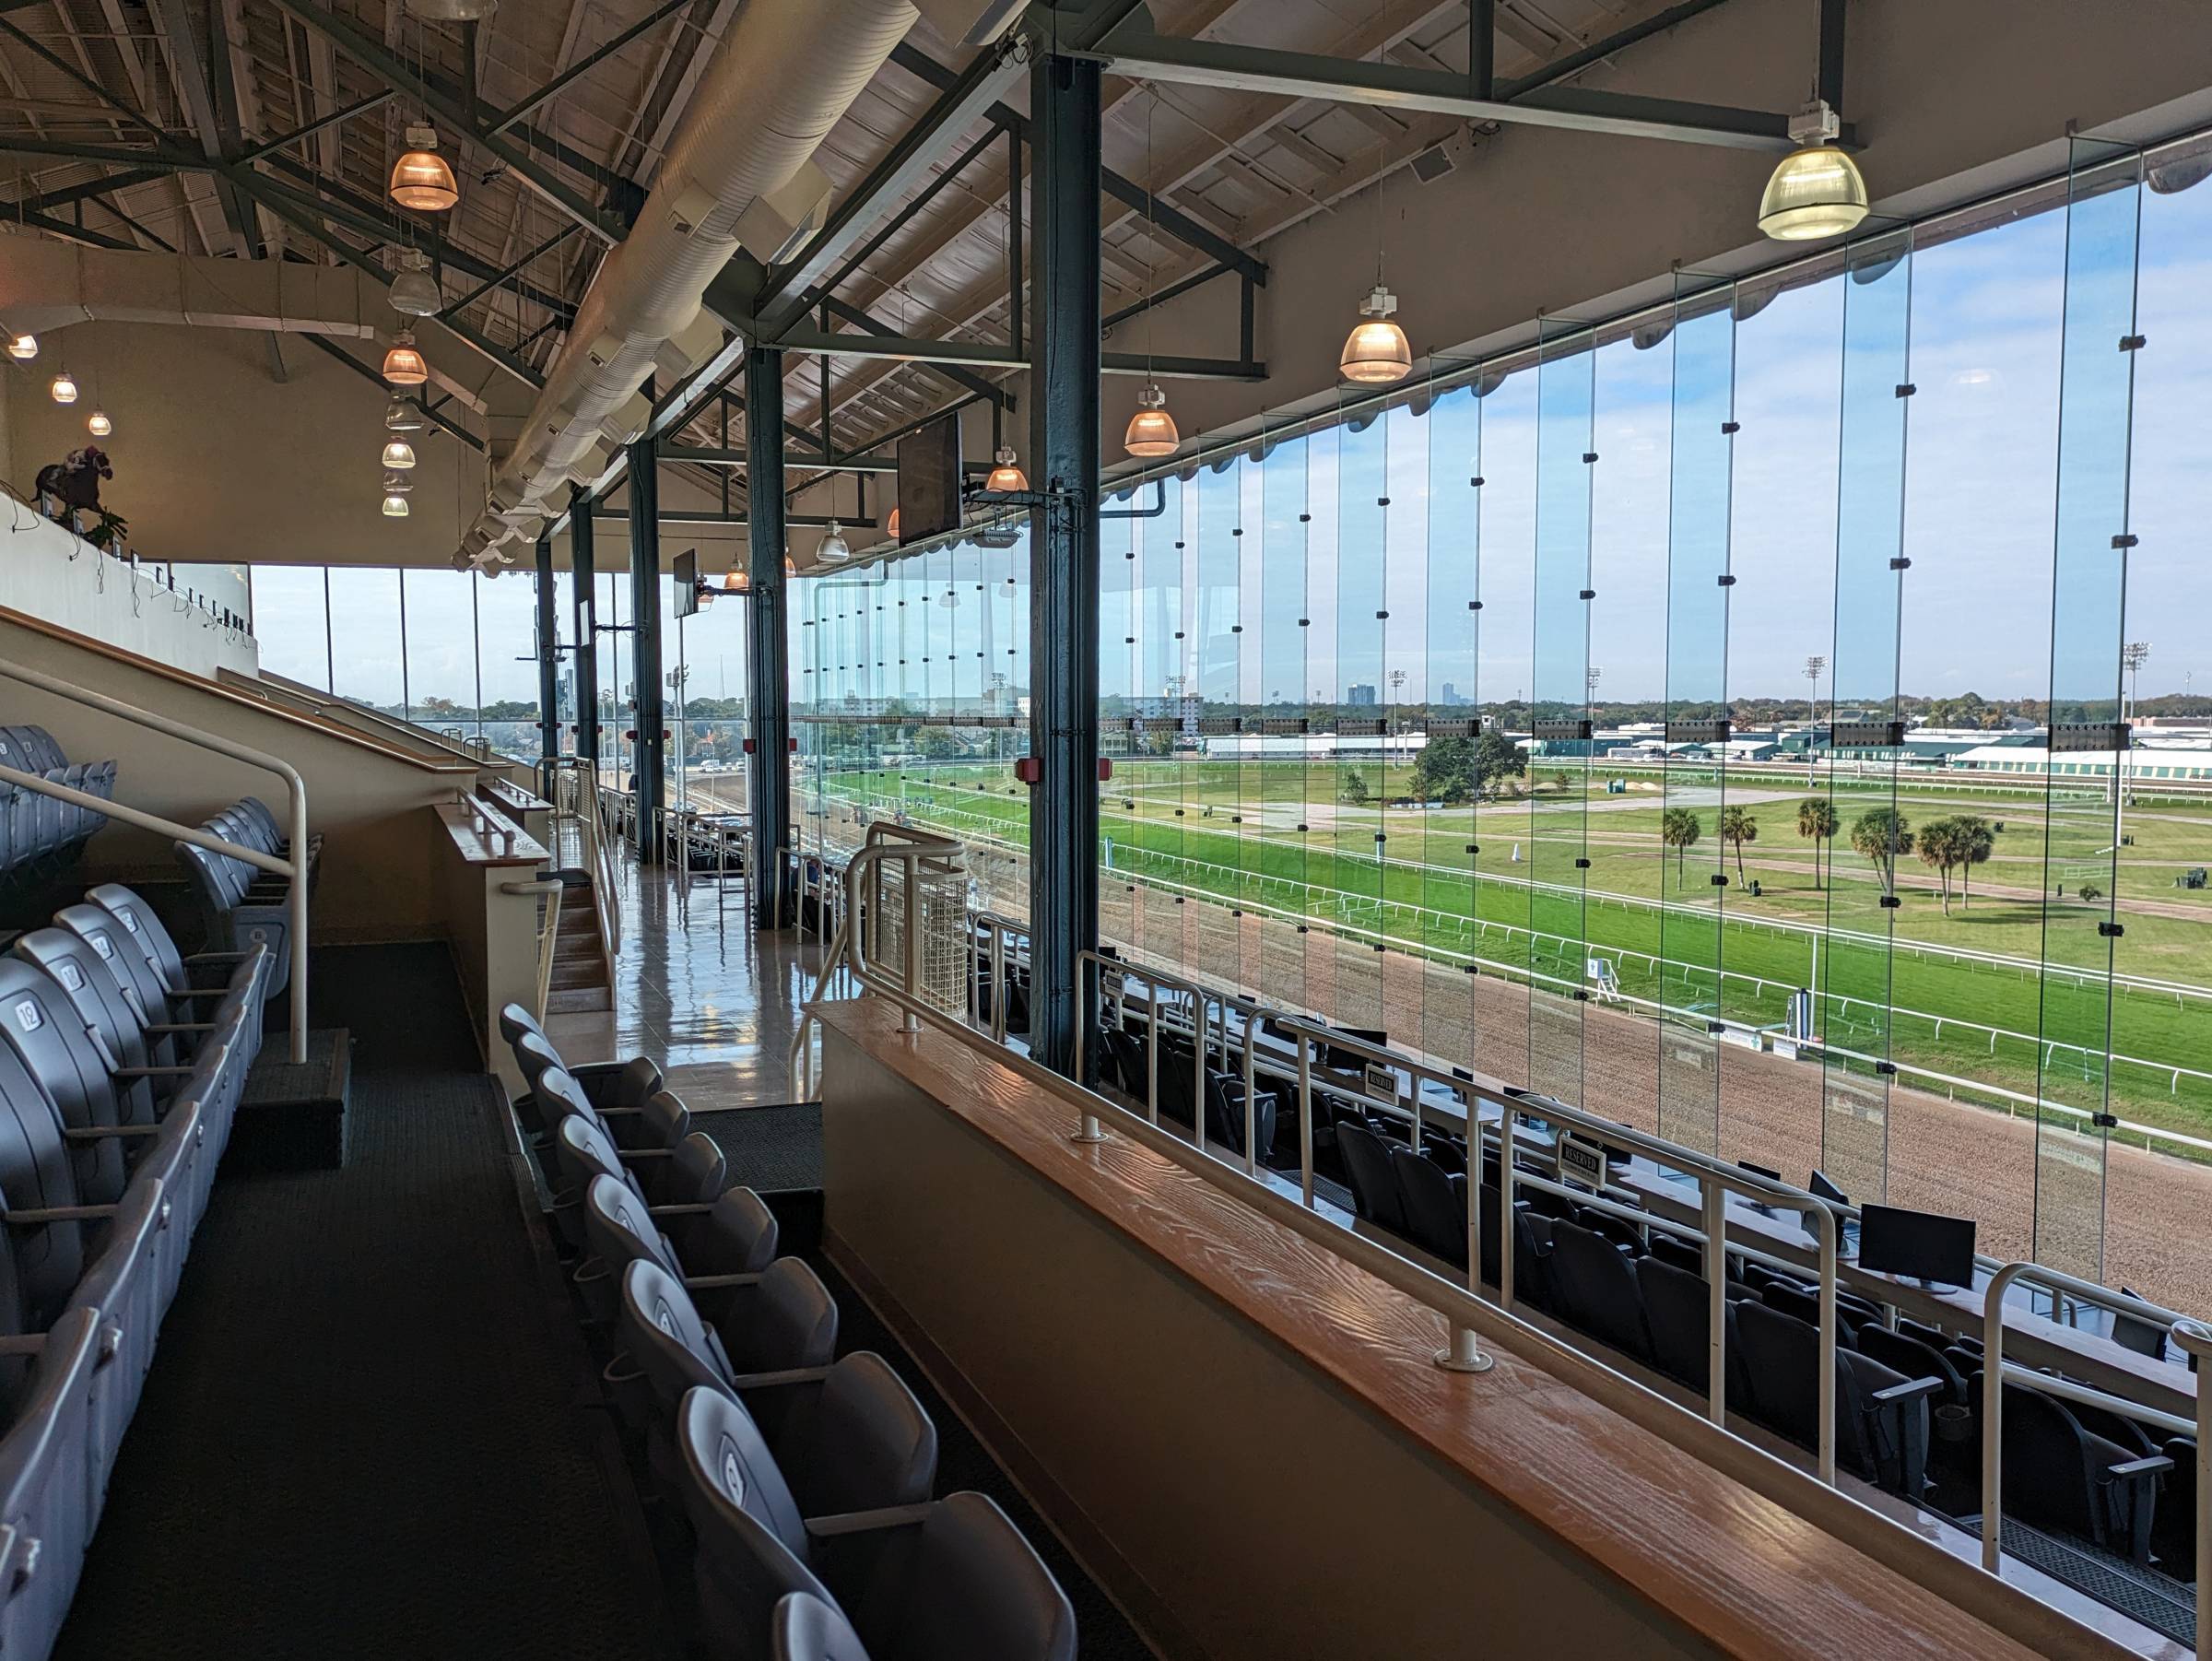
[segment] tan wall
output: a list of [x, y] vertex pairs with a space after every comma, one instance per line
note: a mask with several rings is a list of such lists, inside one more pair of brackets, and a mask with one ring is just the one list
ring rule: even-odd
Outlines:
[[1121, 1588], [1164, 1654], [1240, 1661], [1357, 1656], [1361, 1661], [1561, 1653], [1655, 1661], [1717, 1652], [1357, 1406], [1315, 1367], [1294, 1356], [830, 1029], [824, 1034], [827, 1218], [842, 1262], [855, 1260], [988, 1404], [1024, 1458], [1034, 1460], [1143, 1584]]
[[[312, 929], [317, 940], [429, 938], [445, 934], [433, 855], [441, 827], [423, 807], [471, 784], [473, 767], [417, 763], [180, 677], [65, 642], [16, 618], [0, 616], [0, 656], [282, 757], [299, 770], [307, 786], [311, 828], [326, 835], [322, 878], [312, 904]], [[246, 794], [258, 795], [281, 815], [287, 811], [284, 783], [276, 776], [18, 683], [0, 681], [0, 706], [8, 720], [47, 726], [72, 758], [118, 760], [117, 800], [192, 825]], [[175, 874], [174, 855], [158, 836], [112, 824], [93, 839], [87, 858], [105, 869]]]

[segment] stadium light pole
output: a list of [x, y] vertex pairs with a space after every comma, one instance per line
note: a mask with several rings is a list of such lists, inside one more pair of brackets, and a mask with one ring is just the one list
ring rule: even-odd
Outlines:
[[1812, 686], [1807, 730], [1808, 786], [1817, 775], [1817, 765], [1815, 761], [1815, 744], [1817, 736], [1818, 713], [1818, 688], [1828, 660], [1824, 654], [1810, 654], [1806, 660], [1805, 675]]
[[2115, 800], [2115, 858], [2117, 862], [2127, 795], [2127, 781], [2132, 770], [2132, 724], [2139, 700], [2139, 675], [2152, 650], [2148, 642], [2137, 641], [2124, 643], [2121, 662], [2128, 677], [2126, 708], [2117, 734], [2113, 770]]

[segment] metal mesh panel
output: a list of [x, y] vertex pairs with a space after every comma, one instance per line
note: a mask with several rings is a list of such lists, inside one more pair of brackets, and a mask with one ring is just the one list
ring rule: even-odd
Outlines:
[[[892, 860], [878, 864], [866, 904], [870, 917], [866, 958], [877, 974], [945, 1014], [960, 1019], [966, 1013], [969, 875], [963, 859], [957, 854], [914, 861]], [[910, 963], [909, 941], [910, 915], [915, 938], [914, 956]]]

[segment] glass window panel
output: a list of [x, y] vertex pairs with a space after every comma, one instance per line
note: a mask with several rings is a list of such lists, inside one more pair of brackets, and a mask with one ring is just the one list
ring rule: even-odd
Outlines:
[[251, 594], [261, 670], [325, 691], [331, 689], [329, 618], [325, 571], [322, 567], [255, 565], [251, 571]]
[[404, 717], [407, 704], [403, 647], [400, 572], [394, 568], [331, 567], [328, 572], [335, 692], [393, 715]]
[[1381, 960], [1385, 926], [1382, 881], [1387, 736], [1385, 638], [1389, 575], [1387, 423], [1371, 415], [1355, 418], [1336, 428], [1335, 686], [1331, 689], [1335, 716], [1335, 785], [1331, 798], [1310, 805], [1329, 830], [1324, 840], [1333, 878], [1329, 903], [1337, 925], [1332, 993], [1334, 1020], [1355, 1029], [1387, 1031]]

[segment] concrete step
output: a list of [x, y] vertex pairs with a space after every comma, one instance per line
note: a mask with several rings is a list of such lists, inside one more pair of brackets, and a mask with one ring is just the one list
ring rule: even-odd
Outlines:
[[612, 1008], [611, 991], [604, 985], [593, 987], [574, 988], [554, 988], [547, 993], [547, 1010], [548, 1014], [608, 1011]]

